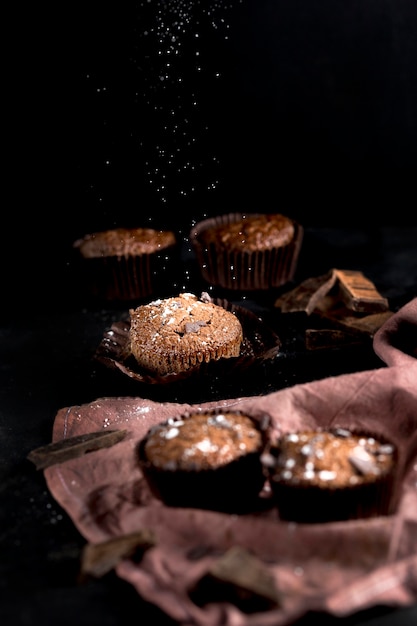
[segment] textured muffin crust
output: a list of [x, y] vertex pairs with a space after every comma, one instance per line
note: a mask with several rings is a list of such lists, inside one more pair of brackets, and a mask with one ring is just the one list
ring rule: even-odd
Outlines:
[[230, 251], [234, 250], [249, 251], [263, 251], [287, 245], [293, 240], [295, 233], [295, 227], [293, 221], [289, 218], [281, 214], [266, 214], [262, 215], [252, 214], [248, 214], [240, 219], [226, 224], [221, 224], [206, 229], [199, 234], [199, 238], [201, 243], [207, 246], [213, 244], [218, 248]]
[[342, 427], [329, 430], [320, 430], [289, 433], [280, 438], [276, 448], [272, 448], [273, 454], [265, 454], [262, 459], [281, 519], [296, 521], [303, 523], [312, 523], [365, 518], [392, 514], [396, 506], [396, 486], [398, 449], [393, 443], [368, 433], [355, 433]]
[[157, 300], [130, 310], [130, 328], [129, 333], [131, 352], [140, 366], [148, 370], [162, 375], [183, 372], [210, 361], [239, 356], [243, 337], [243, 330], [239, 319], [231, 312], [209, 301], [203, 300], [190, 293], [182, 293], [175, 297]]
[[217, 408], [207, 410], [195, 408], [183, 414], [167, 420], [150, 428], [137, 445], [136, 454], [137, 464], [152, 494], [168, 506], [190, 507], [217, 510], [232, 513], [243, 513], [264, 506], [264, 500], [260, 500], [260, 494], [265, 483], [265, 477], [261, 459], [266, 440], [269, 421], [266, 415], [258, 420], [238, 410]]
[[279, 443], [277, 460], [274, 470], [273, 480], [296, 485], [315, 485], [325, 488], [337, 488], [377, 481], [380, 477], [392, 472], [394, 457], [394, 445], [382, 442], [370, 436], [352, 434], [349, 430], [339, 428], [332, 431], [325, 432], [308, 431], [287, 434], [282, 437]]
[[213, 469], [229, 463], [239, 457], [253, 452], [260, 451], [262, 444], [261, 432], [252, 419], [238, 412], [214, 413], [191, 413], [183, 418], [171, 419], [154, 427], [148, 436], [144, 448], [147, 460], [154, 466], [168, 470], [184, 470]]
[[117, 228], [115, 229], [89, 234], [74, 243], [74, 247], [78, 248], [81, 254], [85, 258], [93, 258], [111, 256], [134, 256], [153, 253], [176, 244], [176, 238], [174, 233], [170, 231], [165, 231], [146, 228]]

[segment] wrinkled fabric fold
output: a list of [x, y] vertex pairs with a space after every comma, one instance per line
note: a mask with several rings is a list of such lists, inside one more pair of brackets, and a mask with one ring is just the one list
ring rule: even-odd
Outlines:
[[[155, 402], [144, 398], [100, 398], [88, 404], [63, 408], [55, 415], [53, 441], [91, 432], [121, 428], [129, 430], [129, 436], [111, 448], [99, 450], [48, 468], [44, 472], [49, 489], [88, 542], [97, 543], [143, 529], [153, 529], [157, 543], [147, 550], [138, 564], [126, 558], [118, 563], [115, 573], [133, 586], [144, 599], [156, 605], [183, 626], [286, 626], [312, 609], [342, 616], [377, 605], [406, 606], [417, 602], [417, 359], [414, 355], [417, 344], [417, 298], [395, 313], [374, 336], [374, 351], [384, 363], [381, 368], [333, 377], [291, 387], [263, 396], [235, 398], [201, 404], [203, 408], [219, 407], [240, 409], [260, 417], [266, 412], [272, 417], [276, 433], [307, 427], [340, 425], [351, 428], [361, 427], [393, 438], [399, 447], [400, 457], [396, 513], [390, 516], [322, 524], [297, 524], [281, 521], [274, 506], [256, 514], [232, 515], [195, 509], [168, 508], [151, 495], [135, 462], [134, 448], [151, 425], [182, 413], [197, 405]], [[232, 603], [211, 601], [202, 606], [194, 603], [191, 592], [220, 556], [237, 544], [258, 558], [272, 577], [281, 599], [276, 607], [256, 613], [246, 613]]]

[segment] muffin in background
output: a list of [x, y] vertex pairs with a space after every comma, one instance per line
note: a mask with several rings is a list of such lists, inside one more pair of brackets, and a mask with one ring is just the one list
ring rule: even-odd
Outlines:
[[344, 428], [336, 428], [327, 430], [321, 429], [286, 433], [279, 438], [261, 458], [271, 487], [271, 491], [281, 519], [303, 523], [314, 523], [366, 518], [392, 514], [394, 512], [398, 454], [396, 445], [382, 436], [366, 432], [354, 432]]
[[130, 310], [130, 324], [129, 335], [131, 352], [139, 366], [150, 372], [160, 375], [185, 372], [198, 368], [201, 364], [239, 356], [243, 338], [243, 329], [240, 321], [234, 313], [212, 302], [208, 294], [203, 293], [200, 298], [191, 293], [184, 292], [176, 296], [152, 301]]
[[136, 447], [138, 465], [154, 496], [169, 506], [209, 509], [232, 513], [242, 513], [259, 507], [259, 495], [265, 483], [265, 478], [261, 461], [261, 453], [264, 448], [268, 419], [258, 420], [240, 411], [227, 409], [200, 410], [196, 409], [179, 416], [169, 419], [152, 427]]
[[296, 269], [303, 236], [303, 228], [297, 222], [286, 216], [279, 213], [268, 214], [250, 213], [229, 213], [206, 219], [197, 223], [190, 231], [190, 239], [202, 276], [207, 283], [227, 289], [236, 290], [264, 290], [281, 287], [293, 279]]
[[158, 230], [150, 228], [120, 228], [113, 229], [87, 234], [73, 243], [73, 247], [79, 256], [79, 265], [87, 292], [95, 298], [112, 301], [130, 301], [146, 298], [157, 293], [163, 293], [172, 279], [173, 260], [179, 260], [179, 246], [175, 232], [167, 230]]

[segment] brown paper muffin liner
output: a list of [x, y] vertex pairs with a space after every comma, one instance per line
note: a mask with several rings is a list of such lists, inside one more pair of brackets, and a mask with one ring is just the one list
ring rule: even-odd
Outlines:
[[98, 300], [119, 302], [128, 301], [140, 301], [155, 295], [162, 296], [170, 291], [170, 287], [174, 279], [174, 270], [180, 257], [178, 246], [171, 246], [159, 252], [134, 256], [112, 256], [96, 258], [85, 258], [79, 260], [79, 270], [85, 293]]
[[243, 333], [243, 341], [239, 357], [224, 358], [206, 363], [202, 363], [193, 368], [183, 372], [160, 375], [141, 369], [131, 353], [129, 335], [130, 322], [128, 318], [114, 323], [105, 333], [93, 357], [108, 368], [118, 371], [136, 381], [147, 384], [167, 384], [203, 376], [207, 377], [237, 375], [277, 356], [281, 348], [281, 338], [258, 317], [249, 310], [234, 304], [224, 299], [214, 298], [213, 303], [235, 313], [242, 325]]
[[230, 213], [201, 221], [190, 230], [190, 238], [202, 276], [207, 283], [227, 289], [247, 291], [264, 290], [281, 287], [293, 279], [296, 270], [303, 237], [303, 227], [294, 221], [295, 231], [294, 237], [290, 243], [275, 249], [253, 252], [232, 252], [220, 250], [214, 243], [207, 247], [201, 244], [199, 236], [202, 232], [210, 228], [235, 222], [244, 216], [240, 213]]

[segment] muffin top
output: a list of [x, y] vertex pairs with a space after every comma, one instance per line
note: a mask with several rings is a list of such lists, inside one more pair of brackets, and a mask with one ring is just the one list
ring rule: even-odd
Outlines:
[[376, 481], [392, 471], [395, 461], [395, 446], [372, 436], [360, 434], [354, 434], [346, 429], [338, 428], [331, 431], [302, 431], [283, 435], [278, 442], [276, 453], [276, 459], [265, 458], [272, 480], [288, 484], [305, 486], [309, 485], [327, 488], [338, 488], [352, 486]]
[[185, 371], [204, 362], [226, 358], [239, 356], [243, 337], [243, 330], [240, 320], [230, 311], [212, 302], [202, 294], [202, 299], [191, 293], [185, 292], [177, 296], [164, 299], [158, 299], [130, 310], [130, 328], [129, 332], [131, 352], [141, 366], [152, 371], [157, 371], [161, 374]]
[[248, 214], [237, 220], [212, 226], [200, 232], [198, 236], [200, 242], [206, 245], [212, 244], [226, 251], [261, 251], [284, 246], [293, 240], [295, 233], [295, 226], [293, 221], [288, 217], [281, 214]]
[[83, 257], [88, 258], [94, 258], [108, 256], [123, 256], [149, 254], [159, 250], [176, 244], [176, 235], [171, 231], [156, 230], [149, 228], [118, 228], [85, 235], [74, 243], [74, 247], [78, 248]]
[[144, 442], [144, 453], [147, 461], [155, 467], [167, 470], [190, 470], [211, 469], [228, 464], [235, 459], [253, 452], [260, 452], [263, 442], [261, 430], [255, 420], [238, 411], [216, 412], [192, 412], [183, 417], [173, 418], [151, 428]]

